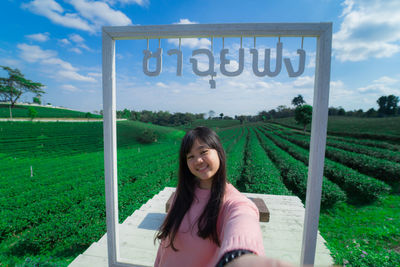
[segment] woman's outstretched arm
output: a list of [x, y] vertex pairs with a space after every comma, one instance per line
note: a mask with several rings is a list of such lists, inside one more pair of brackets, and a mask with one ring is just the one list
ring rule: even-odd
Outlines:
[[225, 267], [294, 267], [294, 265], [274, 259], [268, 258], [263, 256], [259, 256], [254, 254], [247, 254], [241, 256], [237, 258], [225, 265]]

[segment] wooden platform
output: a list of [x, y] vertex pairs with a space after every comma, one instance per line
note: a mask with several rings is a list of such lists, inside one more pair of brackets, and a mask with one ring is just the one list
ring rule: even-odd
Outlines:
[[[299, 265], [300, 259], [303, 226], [304, 220], [304, 207], [299, 198], [294, 196], [287, 196], [269, 195], [245, 193], [248, 198], [259, 198], [263, 199], [270, 213], [269, 222], [260, 222], [263, 237], [266, 256], [276, 258]], [[154, 245], [153, 240], [156, 232], [165, 217], [165, 205], [172, 192], [174, 192], [176, 188], [167, 187], [162, 191], [151, 199], [138, 210], [137, 210], [122, 223], [119, 228], [120, 234], [121, 257], [129, 259], [131, 263], [149, 266], [153, 266], [159, 244]], [[108, 261], [107, 256], [107, 237], [106, 233], [98, 242], [94, 242], [85, 252], [77, 257], [69, 266], [80, 266], [84, 267], [93, 266], [107, 266]], [[315, 266], [328, 266], [333, 265], [333, 261], [330, 255], [330, 251], [326, 248], [324, 239], [318, 233], [317, 244], [317, 248], [315, 262]]]

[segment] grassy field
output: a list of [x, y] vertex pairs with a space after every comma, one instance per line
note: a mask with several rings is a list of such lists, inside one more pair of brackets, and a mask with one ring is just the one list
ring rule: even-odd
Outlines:
[[[86, 112], [83, 112], [66, 109], [49, 107], [38, 106], [32, 105], [32, 106], [38, 113], [36, 118], [86, 118], [87, 114]], [[28, 111], [29, 105], [16, 105], [12, 110], [12, 114], [13, 118], [30, 118]], [[10, 113], [9, 104], [0, 104], [0, 118], [10, 118]], [[102, 118], [102, 116], [95, 114], [90, 114], [91, 118]]]
[[[0, 122], [0, 266], [30, 265], [65, 266], [105, 233], [105, 219], [102, 123], [20, 122]], [[319, 229], [333, 255], [336, 264], [351, 266], [400, 266], [400, 198], [396, 184], [400, 179], [400, 146], [381, 140], [365, 140], [347, 137], [328, 136], [327, 149]], [[191, 125], [206, 125], [217, 130], [227, 154], [227, 164], [228, 179], [241, 191], [270, 194], [297, 195], [304, 201], [306, 188], [309, 135], [274, 124], [249, 124], [241, 125], [238, 121], [202, 120]], [[138, 122], [124, 121], [117, 124], [118, 146], [119, 212], [121, 222], [155, 194], [167, 186], [176, 186], [177, 159], [180, 140], [185, 130]], [[143, 144], [138, 141], [145, 131], [150, 131], [158, 137], [153, 144]], [[370, 128], [380, 128], [372, 124]]]

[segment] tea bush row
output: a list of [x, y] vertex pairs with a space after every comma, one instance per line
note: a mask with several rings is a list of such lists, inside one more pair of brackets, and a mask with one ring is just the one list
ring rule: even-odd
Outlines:
[[247, 157], [244, 168], [243, 176], [245, 188], [245, 192], [257, 193], [264, 194], [287, 195], [293, 195], [285, 186], [281, 179], [281, 176], [279, 171], [268, 157], [263, 149], [260, 144], [253, 129], [250, 129], [249, 143], [247, 149], [248, 150]]
[[229, 181], [235, 186], [238, 179], [240, 179], [240, 175], [243, 167], [243, 159], [245, 148], [246, 137], [248, 133], [248, 129], [242, 128], [240, 133], [226, 149], [227, 155], [227, 176]]
[[[379, 159], [369, 156], [343, 150], [327, 146], [325, 154], [327, 158], [332, 160], [343, 164], [349, 167], [367, 175], [377, 178], [383, 181], [391, 183], [400, 181], [400, 164], [392, 162], [385, 160]], [[301, 139], [288, 135], [284, 138], [304, 148], [308, 149], [309, 147], [310, 141], [305, 139]]]
[[[400, 163], [400, 152], [390, 150], [386, 148], [386, 149], [381, 148], [364, 146], [365, 145], [351, 143], [332, 138], [328, 136], [326, 142], [328, 146], [334, 147], [352, 152], [354, 152], [377, 158], [383, 159], [395, 162]], [[290, 131], [281, 130], [284, 134], [292, 136], [293, 138], [297, 138], [301, 139], [310, 140], [310, 136], [298, 133], [288, 132]]]
[[[357, 172], [336, 162], [326, 159], [324, 166], [324, 175], [343, 189], [347, 194], [348, 198], [356, 199], [364, 202], [370, 202], [376, 200], [380, 195], [390, 193], [390, 187], [383, 182]], [[309, 158], [309, 151], [298, 146], [280, 137], [265, 131], [265, 135], [273, 141], [278, 146], [286, 151], [295, 158], [301, 161], [308, 166]]]
[[[295, 159], [286, 152], [278, 147], [264, 135], [265, 129], [257, 129], [257, 135], [264, 149], [267, 153], [269, 157], [275, 164], [280, 171], [286, 185], [294, 193], [304, 201], [306, 196], [308, 173], [307, 167], [301, 162]], [[321, 207], [328, 208], [332, 206], [337, 202], [344, 201], [347, 199], [346, 195], [342, 189], [323, 176], [321, 203]]]

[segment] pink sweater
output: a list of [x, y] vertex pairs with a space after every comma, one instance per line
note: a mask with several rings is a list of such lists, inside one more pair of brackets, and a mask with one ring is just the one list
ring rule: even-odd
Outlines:
[[170, 247], [164, 247], [169, 243], [164, 240], [160, 244], [155, 262], [155, 266], [166, 267], [189, 266], [210, 267], [214, 267], [223, 255], [227, 252], [237, 249], [246, 249], [252, 251], [258, 255], [264, 255], [263, 241], [259, 223], [259, 215], [258, 210], [254, 203], [242, 194], [231, 184], [227, 184], [223, 204], [220, 211], [217, 223], [217, 230], [221, 243], [221, 247], [219, 247], [209, 239], [203, 239], [197, 235], [198, 229], [196, 221], [201, 214], [210, 196], [210, 190], [197, 188], [195, 192], [195, 197], [191, 207], [184, 217], [181, 224], [174, 241], [174, 246], [179, 250], [176, 252]]

